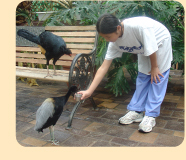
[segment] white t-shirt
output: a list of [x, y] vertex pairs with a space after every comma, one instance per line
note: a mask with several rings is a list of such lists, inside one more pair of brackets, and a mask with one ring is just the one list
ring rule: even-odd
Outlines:
[[167, 28], [159, 22], [147, 17], [133, 17], [135, 18], [130, 18], [126, 19], [123, 21], [124, 25], [124, 32], [122, 37], [118, 38], [116, 42], [111, 42], [109, 43], [107, 52], [105, 58], [106, 60], [110, 60], [119, 57], [121, 57], [123, 52], [127, 52], [135, 54], [138, 54], [138, 71], [145, 74], [149, 75], [149, 73], [151, 70], [151, 64], [149, 56], [155, 52], [156, 52], [157, 56], [157, 61], [160, 72], [162, 73], [168, 70], [171, 66], [172, 57], [172, 53], [171, 36]]

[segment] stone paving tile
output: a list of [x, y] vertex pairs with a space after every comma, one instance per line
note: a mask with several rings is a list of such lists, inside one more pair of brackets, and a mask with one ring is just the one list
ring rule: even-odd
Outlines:
[[131, 136], [129, 139], [135, 141], [147, 143], [149, 143], [153, 144], [158, 136], [158, 133], [152, 133], [154, 132], [146, 133], [140, 133], [139, 131], [135, 131]]
[[82, 147], [87, 147], [92, 145], [90, 144], [93, 144], [98, 141], [95, 139], [84, 137], [76, 135], [75, 135], [71, 137], [63, 143], [59, 145], [64, 146], [79, 147], [77, 146]]
[[181, 96], [180, 101], [184, 102], [185, 98], [184, 96]]
[[79, 114], [75, 114], [73, 119], [78, 119], [87, 120], [85, 119], [89, 117], [90, 116], [86, 115], [81, 114], [83, 115]]
[[75, 135], [84, 136], [89, 136], [90, 132], [85, 130], [81, 130], [73, 128], [69, 130], [68, 131], [68, 132]]
[[40, 140], [30, 137], [27, 138], [21, 141], [23, 143], [34, 146], [40, 146], [38, 147], [45, 145], [47, 142]]
[[33, 129], [35, 128], [33, 127], [23, 132], [24, 135], [28, 135], [28, 136], [39, 139], [49, 133], [49, 129], [48, 128], [43, 130], [44, 131], [39, 133]]
[[92, 122], [107, 123], [108, 121], [108, 119], [101, 118], [97, 117], [88, 117], [84, 120]]
[[129, 104], [124, 101], [127, 100], [127, 99], [133, 97], [127, 94], [125, 94], [122, 96], [114, 97], [110, 98], [116, 102], [120, 103], [124, 103]]
[[55, 145], [50, 142], [49, 142], [44, 145], [42, 146], [45, 147], [61, 147], [60, 144], [56, 145]]
[[94, 122], [90, 124], [90, 125], [85, 128], [84, 129], [84, 130], [92, 132], [97, 132], [106, 133], [107, 131], [111, 126], [110, 126], [106, 124]]
[[101, 140], [96, 142], [91, 146], [94, 147], [118, 147], [122, 145], [120, 145], [115, 143], [103, 141]]
[[24, 122], [30, 122], [34, 120], [31, 118], [18, 115], [16, 115], [16, 120], [18, 120]]
[[92, 123], [87, 121], [76, 119], [72, 121], [72, 127], [76, 129], [82, 129], [89, 125], [90, 124]]
[[161, 103], [161, 108], [165, 107], [170, 108], [176, 108], [177, 104], [178, 103], [168, 102], [163, 101], [162, 105]]
[[171, 135], [173, 135], [174, 131], [166, 129], [164, 129], [154, 126], [156, 127], [154, 127], [152, 132], [164, 134]]
[[178, 119], [178, 122], [181, 122], [183, 125], [185, 122], [185, 120], [183, 119]]
[[[108, 113], [119, 114], [123, 116], [128, 112], [128, 110], [124, 108], [125, 109], [115, 109], [117, 108], [113, 109], [115, 110], [106, 108], [106, 110]], [[104, 110], [104, 108], [101, 109]], [[117, 120], [118, 120], [118, 119], [117, 118]]]
[[30, 109], [26, 109], [28, 108], [24, 109], [20, 111], [19, 110], [16, 114], [20, 116], [28, 117], [32, 115], [33, 114], [35, 113], [30, 111], [32, 110]]
[[105, 133], [95, 132], [91, 132], [86, 136], [88, 137], [100, 140], [107, 141], [111, 141], [114, 137], [115, 136], [108, 135]]
[[69, 118], [68, 116], [63, 116], [63, 112], [62, 114], [58, 120], [57, 123], [58, 125], [62, 125], [68, 122]]
[[93, 117], [99, 117], [103, 116], [106, 112], [106, 111], [99, 110], [99, 111], [88, 110], [88, 111], [83, 114]]
[[31, 120], [33, 121], [30, 121], [28, 122], [35, 125], [36, 124], [36, 120]]
[[[54, 133], [55, 138], [58, 142], [59, 140], [59, 145], [61, 145], [61, 144], [72, 136], [73, 135], [68, 132], [66, 132], [55, 130]], [[47, 142], [49, 142], [47, 141], [51, 139], [50, 133], [47, 134], [40, 139], [42, 139]]]
[[165, 147], [163, 145], [157, 144], [146, 143], [140, 142], [137, 147]]
[[168, 110], [163, 110], [160, 112], [160, 116], [171, 116], [173, 112], [174, 111]]
[[184, 103], [178, 103], [177, 108], [180, 109], [184, 109], [185, 105], [184, 107]]
[[112, 103], [108, 102], [104, 102], [100, 104], [102, 106], [106, 108], [111, 108], [111, 109], [115, 108], [118, 104], [119, 103]]
[[97, 98], [99, 98], [108, 99], [112, 97], [114, 95], [110, 94], [106, 93], [107, 94], [98, 94], [94, 97]]
[[33, 145], [27, 144], [20, 142], [17, 143], [23, 147], [35, 147]]
[[164, 127], [167, 123], [167, 121], [166, 120], [158, 119], [157, 117], [156, 122], [156, 127], [164, 128]]
[[174, 147], [178, 146], [182, 143], [184, 139], [180, 137], [173, 136], [169, 135], [161, 134], [157, 137], [157, 139], [154, 144], [158, 145], [169, 146], [174, 146]]
[[179, 131], [184, 131], [184, 123], [180, 122], [172, 121], [168, 121], [165, 127], [165, 129], [167, 129]]
[[[126, 114], [128, 104], [135, 90], [135, 85], [130, 83], [132, 90], [127, 94], [125, 93], [121, 96], [116, 97], [112, 94], [108, 94], [109, 90], [104, 88], [104, 79], [93, 94], [94, 101], [100, 107], [98, 111], [92, 110], [93, 106], [90, 100], [86, 100], [76, 111], [72, 124], [72, 129], [66, 130], [67, 123], [69, 119], [69, 116], [73, 108], [76, 103], [71, 96], [65, 106], [62, 114], [55, 126], [55, 130], [54, 132], [56, 139], [60, 141], [59, 146], [56, 147], [78, 146], [101, 147], [125, 147], [154, 147], [177, 146], [182, 143], [184, 136], [184, 85], [183, 80], [173, 78], [169, 83], [166, 96], [161, 106], [161, 115], [156, 120], [156, 124], [151, 133], [145, 134], [138, 132], [139, 123], [135, 123], [128, 125], [120, 125], [117, 120], [122, 116]], [[46, 141], [50, 138], [49, 128], [45, 129], [43, 133], [39, 133], [34, 130], [36, 112], [38, 108], [45, 99], [49, 97], [65, 95], [68, 89], [66, 83], [37, 80], [39, 86], [33, 86], [31, 87], [25, 83], [20, 81], [16, 81], [16, 138], [19, 144], [26, 147], [32, 147], [36, 146], [51, 147], [51, 142]]]
[[16, 139], [19, 144], [21, 140], [22, 142], [22, 140], [27, 138], [29, 136], [27, 135], [26, 135], [20, 132], [17, 132], [16, 135]]
[[179, 103], [181, 101], [179, 100], [171, 99], [168, 101], [175, 103]]
[[184, 132], [175, 131], [174, 134], [174, 136], [183, 137], [184, 139]]
[[[90, 106], [89, 108], [85, 108], [79, 107], [76, 112], [76, 114], [83, 114], [83, 113], [88, 111], [89, 109], [90, 111]], [[91, 107], [91, 109], [92, 109], [92, 108]]]
[[118, 104], [119, 103], [112, 103], [108, 102], [104, 102], [100, 104], [102, 106], [106, 108], [112, 108], [112, 109], [116, 107]]
[[94, 100], [97, 100], [106, 102], [110, 102], [110, 103], [114, 101], [111, 99], [98, 98], [94, 97]]
[[182, 111], [183, 113], [184, 109], [176, 108], [178, 107], [174, 108], [170, 108], [166, 107], [163, 109], [161, 110], [167, 110], [178, 111]]
[[139, 123], [133, 123], [129, 125], [124, 125], [120, 124], [120, 126], [125, 126], [127, 128], [131, 128], [137, 130], [138, 130], [139, 126]]
[[127, 104], [120, 104], [115, 107], [115, 109], [121, 109], [127, 111], [127, 106], [128, 102]]
[[105, 118], [115, 120], [119, 121], [118, 120], [119, 118], [123, 116], [123, 114], [121, 114], [110, 112], [108, 112], [101, 117], [101, 118]]
[[171, 121], [177, 121], [178, 119], [179, 118], [175, 118], [166, 116], [160, 116], [156, 118], [156, 121], [162, 119], [160, 120]]
[[114, 120], [116, 119], [106, 119], [108, 120], [104, 123], [111, 125], [119, 126], [121, 124], [118, 123], [118, 119]]
[[16, 124], [16, 132], [23, 132], [33, 127], [34, 125], [26, 122], [18, 121], [17, 119]]
[[184, 112], [182, 111], [174, 111], [171, 117], [174, 117], [182, 119], [184, 118]]
[[118, 144], [119, 144], [123, 146], [123, 145], [126, 146], [134, 147], [138, 145], [138, 142], [133, 141], [126, 139], [116, 137], [114, 138], [110, 141]]
[[169, 99], [180, 100], [181, 97], [179, 96], [169, 95], [165, 95], [165, 99]]
[[108, 135], [119, 137], [124, 138], [129, 138], [131, 134], [133, 134], [135, 130], [135, 129], [130, 128], [126, 128], [125, 125], [121, 125], [123, 126], [112, 126], [107, 132]]

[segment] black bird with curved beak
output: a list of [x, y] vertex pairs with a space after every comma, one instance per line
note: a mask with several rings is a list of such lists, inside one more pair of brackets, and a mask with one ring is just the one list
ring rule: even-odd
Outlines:
[[58, 145], [56, 141], [55, 143], [54, 132], [54, 126], [58, 120], [61, 115], [63, 111], [63, 108], [68, 100], [71, 94], [77, 92], [78, 90], [76, 86], [71, 86], [68, 91], [66, 95], [65, 96], [55, 97], [47, 98], [38, 109], [36, 113], [36, 123], [34, 129], [35, 130], [39, 132], [43, 132], [43, 128], [44, 129], [49, 127], [51, 138], [52, 144], [57, 145]]
[[64, 40], [59, 36], [55, 35], [52, 33], [48, 31], [46, 31], [42, 32], [39, 36], [35, 35], [28, 31], [24, 29], [19, 29], [21, 30], [18, 30], [17, 34], [22, 37], [32, 42], [36, 43], [40, 47], [42, 54], [44, 54], [46, 58], [47, 62], [46, 61], [47, 69], [47, 74], [45, 77], [45, 78], [49, 76], [52, 77], [49, 73], [49, 67], [48, 69], [49, 63], [49, 62], [53, 57], [53, 61], [54, 75], [56, 75], [55, 66], [56, 61], [62, 56], [65, 54], [71, 56], [72, 54], [71, 50], [66, 47], [66, 44]]

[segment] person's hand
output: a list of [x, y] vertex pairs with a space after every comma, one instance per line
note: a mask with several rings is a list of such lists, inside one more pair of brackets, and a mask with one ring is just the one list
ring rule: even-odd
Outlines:
[[158, 67], [154, 67], [154, 69], [153, 67], [149, 73], [151, 74], [151, 85], [153, 83], [153, 79], [157, 85], [157, 78], [160, 83], [160, 77], [159, 76], [165, 77], [160, 73], [160, 72]]
[[81, 94], [82, 94], [81, 100], [83, 100], [89, 98], [91, 95], [91, 93], [87, 90], [83, 91], [80, 91], [76, 93]]

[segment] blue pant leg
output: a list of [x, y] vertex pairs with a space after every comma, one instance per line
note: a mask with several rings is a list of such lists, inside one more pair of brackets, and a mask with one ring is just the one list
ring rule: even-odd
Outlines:
[[145, 108], [145, 114], [146, 116], [157, 117], [160, 115], [160, 111], [161, 105], [165, 96], [167, 88], [167, 87], [169, 76], [170, 69], [168, 70], [167, 71], [163, 73], [164, 78], [160, 76], [159, 75], [160, 79], [161, 82], [160, 82], [157, 80], [158, 81], [157, 84], [153, 81], [154, 82], [150, 85], [149, 89], [146, 103]]
[[138, 75], [136, 81], [136, 89], [132, 98], [130, 102], [127, 107], [128, 110], [133, 111], [138, 111], [140, 112], [145, 111], [145, 106], [147, 98], [149, 87], [149, 85], [151, 80], [151, 76], [149, 75], [144, 74], [140, 72], [138, 72]]

